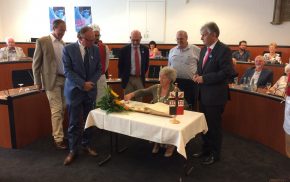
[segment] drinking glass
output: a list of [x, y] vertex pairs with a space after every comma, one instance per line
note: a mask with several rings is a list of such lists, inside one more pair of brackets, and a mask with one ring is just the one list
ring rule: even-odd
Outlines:
[[233, 87], [236, 87], [238, 84], [238, 77], [235, 77], [234, 79], [234, 83]]
[[18, 91], [20, 94], [23, 90], [22, 86], [25, 84], [21, 83], [17, 85], [19, 85], [19, 91]]
[[269, 94], [270, 93], [271, 83], [272, 82], [267, 82], [266, 84], [267, 92], [265, 92]]

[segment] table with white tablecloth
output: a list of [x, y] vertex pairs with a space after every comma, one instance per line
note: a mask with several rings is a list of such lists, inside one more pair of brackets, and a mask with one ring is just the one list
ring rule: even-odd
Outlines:
[[125, 135], [164, 144], [170, 144], [176, 146], [178, 152], [187, 159], [185, 148], [186, 144], [200, 132], [206, 133], [208, 129], [206, 122], [205, 117], [203, 113], [188, 111], [184, 111], [184, 115], [179, 115], [175, 118], [181, 122], [178, 124], [173, 124], [169, 121], [173, 118], [171, 118], [136, 112], [129, 111], [117, 113], [112, 113], [108, 114], [104, 111], [100, 109], [95, 109], [90, 112], [88, 116], [86, 121], [85, 128], [95, 126], [98, 128]]

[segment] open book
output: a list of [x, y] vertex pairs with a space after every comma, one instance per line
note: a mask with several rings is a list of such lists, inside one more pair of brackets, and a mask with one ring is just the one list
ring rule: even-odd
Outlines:
[[138, 112], [146, 113], [149, 114], [162, 116], [169, 117], [174, 117], [170, 115], [169, 114], [169, 105], [159, 102], [154, 104], [150, 104], [133, 101], [129, 101], [131, 102], [124, 104], [127, 106], [132, 110]]

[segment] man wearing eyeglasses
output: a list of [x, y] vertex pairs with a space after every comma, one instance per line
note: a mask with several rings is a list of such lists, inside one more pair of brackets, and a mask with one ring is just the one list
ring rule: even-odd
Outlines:
[[109, 64], [109, 58], [110, 54], [108, 46], [102, 43], [102, 42], [100, 39], [101, 34], [100, 33], [100, 28], [98, 25], [94, 24], [90, 26], [93, 30], [95, 34], [95, 43], [96, 45], [99, 49], [100, 56], [102, 68], [102, 73], [100, 78], [97, 83], [97, 103], [105, 94], [105, 88], [107, 87], [106, 78], [106, 74]]
[[83, 131], [83, 126], [89, 112], [94, 108], [97, 91], [96, 84], [101, 75], [101, 67], [100, 56], [98, 48], [94, 43], [95, 41], [95, 35], [92, 28], [88, 27], [83, 27], [78, 33], [78, 42], [65, 46], [63, 50], [63, 55], [62, 59], [64, 64], [64, 73], [66, 78], [64, 92], [68, 108], [69, 120], [68, 134], [69, 146], [69, 153], [64, 161], [64, 165], [69, 165], [75, 158], [78, 153], [78, 144], [80, 140], [81, 142], [83, 150], [92, 156], [98, 156], [95, 150], [91, 148], [90, 142], [91, 136], [91, 127]]
[[[121, 85], [124, 90], [124, 94], [127, 94], [132, 92], [136, 90], [144, 88], [145, 80], [145, 75], [148, 69], [149, 61], [149, 51], [148, 47], [145, 46], [140, 44], [141, 38], [142, 40], [141, 32], [137, 30], [132, 30], [130, 38], [132, 43], [124, 47], [120, 50], [120, 53], [118, 65], [119, 73], [118, 71], [119, 76], [122, 80]], [[138, 101], [142, 101], [142, 98], [139, 98]]]

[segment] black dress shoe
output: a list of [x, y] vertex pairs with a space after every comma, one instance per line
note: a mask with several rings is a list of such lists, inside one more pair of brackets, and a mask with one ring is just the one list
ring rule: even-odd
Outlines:
[[191, 155], [195, 158], [199, 158], [202, 157], [204, 153], [202, 152], [196, 152], [198, 153], [193, 153], [193, 155]]
[[203, 165], [210, 165], [218, 161], [219, 159], [220, 158], [216, 157], [212, 154], [210, 154], [210, 155], [204, 158], [202, 162]]
[[63, 163], [64, 165], [68, 165], [72, 163], [76, 156], [76, 154], [72, 152], [70, 152], [65, 159]]
[[88, 147], [83, 147], [83, 151], [84, 151], [90, 155], [94, 157], [98, 156], [98, 152], [97, 154], [96, 150], [92, 149], [93, 148], [86, 146]]
[[66, 144], [62, 141], [58, 142], [55, 142], [55, 147], [60, 150], [66, 150], [68, 148]]

